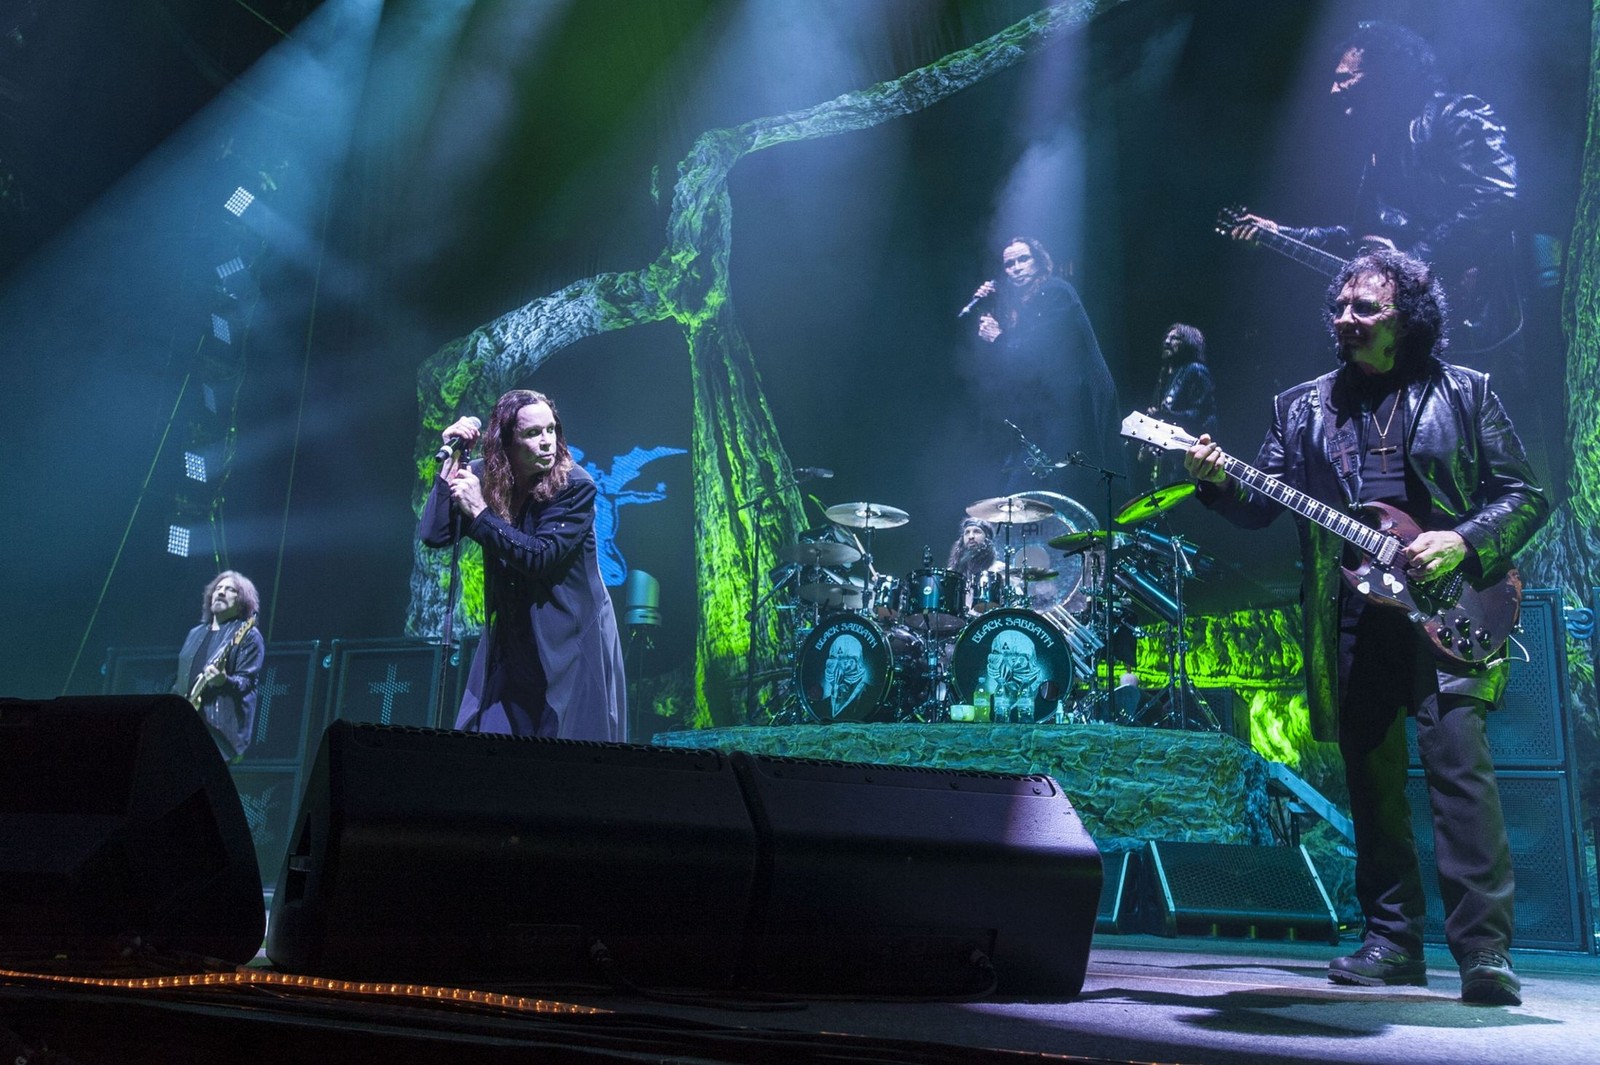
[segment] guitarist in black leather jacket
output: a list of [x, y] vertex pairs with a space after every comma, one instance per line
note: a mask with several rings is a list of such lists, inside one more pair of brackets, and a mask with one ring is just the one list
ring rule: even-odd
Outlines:
[[1489, 104], [1476, 95], [1446, 91], [1432, 48], [1414, 32], [1393, 23], [1366, 21], [1343, 43], [1330, 94], [1347, 127], [1342, 139], [1361, 155], [1362, 169], [1351, 215], [1337, 223], [1291, 228], [1253, 214], [1242, 215], [1231, 236], [1254, 240], [1258, 229], [1268, 229], [1344, 257], [1381, 246], [1401, 250], [1432, 265], [1453, 304], [1454, 343], [1458, 356], [1496, 354], [1495, 371], [1520, 373], [1522, 311], [1517, 293], [1512, 243], [1519, 184], [1517, 164], [1503, 122]]
[[[1356, 837], [1356, 890], [1366, 921], [1366, 939], [1357, 953], [1330, 963], [1330, 980], [1365, 985], [1426, 984], [1421, 937], [1425, 899], [1405, 792], [1408, 760], [1402, 714], [1415, 715], [1419, 750], [1427, 775], [1446, 935], [1462, 975], [1463, 1000], [1503, 1004], [1520, 1003], [1520, 984], [1509, 959], [1513, 918], [1511, 859], [1485, 728], [1485, 714], [1503, 695], [1509, 667], [1502, 654], [1493, 663], [1465, 664], [1440, 657], [1403, 610], [1371, 601], [1340, 579], [1340, 540], [1311, 522], [1301, 521], [1305, 657], [1312, 728], [1317, 739], [1337, 739], [1344, 759]], [[1358, 503], [1387, 502], [1422, 528], [1402, 551], [1409, 580], [1433, 582], [1459, 569], [1475, 588], [1515, 578], [1511, 562], [1548, 515], [1549, 501], [1536, 483], [1513, 425], [1484, 373], [1443, 362], [1446, 315], [1442, 290], [1425, 263], [1397, 252], [1381, 251], [1353, 260], [1330, 287], [1325, 315], [1343, 366], [1275, 397], [1272, 424], [1255, 462], [1258, 469], [1342, 512]], [[1263, 527], [1284, 509], [1223, 471], [1218, 445], [1204, 434], [1184, 458], [1205, 505], [1242, 527]]]

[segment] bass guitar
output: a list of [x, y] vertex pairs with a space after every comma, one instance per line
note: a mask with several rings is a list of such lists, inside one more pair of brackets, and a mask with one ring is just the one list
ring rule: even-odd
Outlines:
[[[1497, 350], [1520, 332], [1523, 322], [1520, 297], [1516, 287], [1514, 241], [1508, 237], [1503, 243], [1510, 245], [1490, 257], [1501, 261], [1470, 266], [1446, 281], [1451, 313], [1451, 354], [1456, 357], [1479, 355]], [[1264, 226], [1257, 226], [1251, 236], [1237, 236], [1238, 231], [1252, 221], [1251, 212], [1238, 204], [1221, 210], [1214, 227], [1217, 234], [1254, 243], [1306, 267], [1331, 280], [1349, 263], [1348, 259]]]
[[215, 667], [219, 666], [230, 650], [239, 646], [247, 634], [255, 626], [256, 618], [252, 616], [239, 626], [231, 640], [219, 647], [198, 676], [188, 696], [189, 702], [198, 710], [202, 705], [204, 691]]
[[[1407, 574], [1403, 549], [1423, 530], [1406, 514], [1384, 503], [1369, 503], [1358, 508], [1365, 521], [1327, 505], [1232, 456], [1221, 455], [1221, 468], [1245, 485], [1337, 535], [1358, 550], [1362, 561], [1354, 567], [1342, 567], [1343, 578], [1356, 593], [1375, 603], [1404, 610], [1441, 658], [1461, 664], [1484, 665], [1501, 652], [1519, 620], [1522, 581], [1515, 568], [1498, 580], [1474, 585], [1460, 568], [1438, 579], [1413, 579]], [[1166, 450], [1188, 450], [1197, 440], [1180, 427], [1134, 412], [1122, 421], [1121, 435]]]

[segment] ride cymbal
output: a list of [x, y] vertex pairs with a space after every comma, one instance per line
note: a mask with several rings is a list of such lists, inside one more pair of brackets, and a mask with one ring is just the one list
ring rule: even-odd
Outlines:
[[855, 502], [832, 505], [823, 512], [831, 522], [845, 527], [878, 529], [893, 528], [906, 524], [911, 519], [906, 511], [890, 506], [866, 502]]
[[1055, 513], [1052, 507], [1037, 500], [1018, 495], [1011, 495], [980, 500], [968, 506], [965, 512], [970, 516], [980, 520], [1003, 524], [1025, 524], [1039, 521]]

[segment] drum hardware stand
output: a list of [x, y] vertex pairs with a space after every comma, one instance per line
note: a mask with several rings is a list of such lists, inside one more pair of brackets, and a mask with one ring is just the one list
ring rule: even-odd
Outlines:
[[[1080, 452], [1070, 452], [1064, 460], [1054, 461], [1037, 445], [1027, 438], [1020, 428], [1007, 419], [1006, 424], [1014, 431], [1029, 454], [1026, 464], [1038, 477], [1046, 476], [1048, 472], [1075, 466], [1098, 473], [1105, 486], [1106, 508], [1103, 530], [1106, 534], [1105, 551], [1105, 578], [1102, 584], [1103, 592], [1109, 589], [1116, 564], [1113, 524], [1116, 512], [1114, 500], [1114, 483], [1117, 478], [1127, 479], [1125, 475], [1091, 462]], [[1091, 706], [1103, 701], [1106, 706], [1111, 706], [1115, 680], [1111, 644], [1114, 623], [1110, 594], [1103, 594], [1100, 606], [1104, 628], [1104, 671], [1096, 670], [1095, 687], [1088, 699]]]
[[760, 558], [761, 530], [764, 506], [775, 498], [778, 491], [799, 486], [801, 478], [791, 476], [787, 481], [771, 488], [764, 488], [748, 501], [736, 508], [736, 513], [753, 508], [751, 525], [753, 532], [752, 541], [750, 597], [751, 607], [746, 616], [749, 626], [746, 666], [746, 722], [754, 724], [757, 716], [757, 686], [755, 682], [758, 626], [758, 619], [762, 607], [781, 583], [762, 597], [759, 592], [761, 571]]
[[1173, 556], [1173, 597], [1176, 608], [1176, 618], [1172, 625], [1169, 640], [1169, 661], [1168, 682], [1162, 689], [1152, 694], [1139, 709], [1136, 719], [1141, 721], [1156, 707], [1164, 709], [1156, 725], [1173, 725], [1180, 729], [1222, 731], [1219, 722], [1191, 683], [1187, 670], [1187, 654], [1189, 647], [1186, 630], [1186, 613], [1182, 589], [1185, 578], [1193, 576], [1193, 568], [1184, 549], [1186, 545], [1182, 536], [1173, 536], [1169, 540]]

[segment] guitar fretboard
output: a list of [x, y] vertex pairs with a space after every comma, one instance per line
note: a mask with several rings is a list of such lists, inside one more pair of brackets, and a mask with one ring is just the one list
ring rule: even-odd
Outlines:
[[1252, 489], [1265, 495], [1350, 542], [1384, 565], [1392, 563], [1401, 543], [1394, 537], [1373, 528], [1341, 511], [1331, 507], [1234, 457], [1223, 453], [1221, 461], [1224, 470]]
[[1262, 228], [1254, 239], [1267, 248], [1315, 270], [1330, 279], [1334, 278], [1346, 264], [1345, 260], [1336, 255], [1281, 233]]

